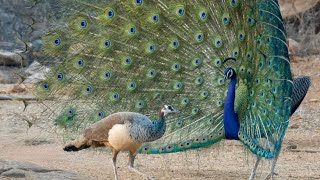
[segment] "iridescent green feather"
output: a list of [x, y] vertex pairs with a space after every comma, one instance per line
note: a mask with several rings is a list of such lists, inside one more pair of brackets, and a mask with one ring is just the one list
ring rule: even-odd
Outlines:
[[[39, 83], [37, 93], [40, 99], [53, 98], [53, 101], [43, 101], [48, 108], [45, 113], [68, 133], [75, 136], [96, 121], [112, 113], [123, 111], [139, 112], [156, 119], [162, 103], [170, 104], [182, 113], [166, 118], [167, 129], [163, 137], [156, 141], [144, 145], [140, 151], [142, 153], [169, 153], [208, 146], [224, 139], [223, 110], [229, 82], [224, 80], [224, 71], [229, 65], [236, 70], [238, 85], [235, 108], [241, 123], [239, 138], [252, 152], [262, 157], [271, 158], [279, 151], [287, 127], [291, 104], [290, 98], [292, 85], [286, 38], [277, 2], [272, 0], [251, 0], [247, 1], [231, 0], [190, 0], [186, 1], [174, 0], [167, 1], [155, 0], [116, 0], [111, 2], [100, 0], [91, 1], [79, 0], [55, 1], [56, 13], [68, 13], [60, 20], [65, 23], [52, 22], [52, 28], [43, 36], [44, 44], [43, 53], [48, 57], [48, 61], [54, 58], [60, 60], [52, 68], [44, 82]], [[238, 61], [224, 63], [225, 58], [234, 57]], [[69, 109], [74, 109], [76, 114], [68, 114]], [[63, 79], [59, 80], [58, 75], [63, 74]]]

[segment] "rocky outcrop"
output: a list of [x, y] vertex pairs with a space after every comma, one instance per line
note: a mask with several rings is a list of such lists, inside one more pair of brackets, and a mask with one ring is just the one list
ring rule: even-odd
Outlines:
[[57, 169], [48, 169], [31, 163], [23, 162], [12, 161], [2, 160], [0, 158], [0, 179], [15, 179], [20, 178], [18, 179], [35, 180], [83, 180], [90, 179], [90, 178], [82, 176], [72, 172], [69, 172]]

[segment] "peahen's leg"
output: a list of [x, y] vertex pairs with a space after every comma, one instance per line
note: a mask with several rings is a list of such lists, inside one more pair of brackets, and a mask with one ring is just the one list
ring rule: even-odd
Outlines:
[[113, 167], [115, 178], [115, 180], [118, 180], [117, 170], [116, 163], [116, 159], [119, 152], [120, 151], [118, 151], [114, 149], [113, 150], [113, 158], [112, 156]]
[[147, 180], [148, 178], [146, 175], [134, 168], [134, 161], [136, 156], [136, 152], [133, 152], [129, 151], [129, 164], [128, 166], [129, 170], [130, 170], [142, 176], [144, 176]]
[[256, 173], [257, 168], [261, 159], [261, 157], [257, 157], [257, 159], [254, 167], [251, 174], [249, 179], [252, 180], [254, 180]]

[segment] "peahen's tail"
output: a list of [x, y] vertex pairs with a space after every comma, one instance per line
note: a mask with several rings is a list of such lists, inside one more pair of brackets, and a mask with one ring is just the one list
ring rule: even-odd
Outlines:
[[105, 146], [105, 144], [101, 142], [96, 141], [89, 138], [85, 137], [85, 135], [80, 135], [79, 137], [70, 143], [66, 145], [65, 146], [63, 149], [65, 151], [78, 151], [84, 149], [86, 149], [92, 147], [100, 147]]
[[65, 146], [63, 150], [66, 151], [70, 152], [71, 151], [78, 151], [84, 149], [85, 149], [92, 147], [86, 144], [83, 145], [79, 147], [74, 146], [76, 145], [69, 144]]
[[85, 138], [82, 134], [79, 138], [66, 145], [63, 149], [65, 151], [78, 151], [84, 149], [90, 148], [91, 146], [91, 142], [90, 144], [87, 138]]

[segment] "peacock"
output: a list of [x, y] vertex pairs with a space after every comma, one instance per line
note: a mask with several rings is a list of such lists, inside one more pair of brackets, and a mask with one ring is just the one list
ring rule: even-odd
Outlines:
[[[33, 90], [43, 109], [41, 116], [45, 117], [47, 124], [51, 123], [63, 130], [63, 137], [67, 140], [74, 140], [87, 128], [112, 114], [119, 112], [134, 112], [146, 115], [151, 119], [158, 119], [154, 116], [158, 111], [159, 104], [170, 104], [181, 112], [173, 114], [165, 120], [166, 130], [160, 139], [143, 144], [138, 153], [151, 154], [174, 153], [208, 146], [225, 139], [240, 140], [247, 149], [259, 158], [251, 176], [253, 180], [260, 158], [277, 160], [293, 108], [294, 100], [301, 101], [305, 94], [301, 96], [299, 89], [296, 96], [292, 97], [293, 85], [285, 29], [277, 0], [128, 0], [95, 0], [91, 1], [81, 0], [57, 0], [48, 2], [52, 7], [47, 11], [56, 16], [49, 19], [49, 26], [42, 36], [43, 45], [42, 52], [45, 63], [50, 66], [50, 71], [45, 74], [46, 78], [35, 85]], [[35, 29], [38, 22], [34, 21], [32, 25]], [[35, 9], [40, 1], [36, 1]], [[307, 92], [308, 86], [302, 91]]]
[[146, 116], [139, 113], [131, 112], [120, 112], [112, 114], [105, 118], [99, 121], [94, 124], [89, 128], [85, 130], [84, 134], [74, 141], [64, 147], [64, 151], [78, 151], [87, 148], [91, 147], [107, 146], [112, 148], [112, 152], [113, 156], [112, 158], [114, 174], [115, 174], [115, 179], [118, 180], [116, 161], [117, 156], [120, 151], [129, 151], [129, 169], [141, 175], [145, 176], [144, 174], [137, 170], [133, 167], [136, 154], [142, 143], [153, 141], [160, 138], [164, 134], [166, 127], [165, 120], [165, 116], [170, 113], [174, 113], [179, 112], [169, 105], [164, 105], [164, 107], [160, 110], [159, 114], [159, 118], [157, 122], [151, 120]]
[[[311, 81], [310, 77], [306, 76], [297, 76], [293, 81], [293, 88], [291, 98], [292, 98], [291, 115], [295, 113], [295, 112], [298, 108], [302, 102], [308, 91], [308, 90], [311, 85]], [[269, 179], [271, 177], [273, 180], [274, 178], [275, 172], [275, 168], [277, 160], [279, 156], [280, 150], [279, 150], [272, 162], [271, 171], [265, 179]], [[259, 164], [260, 160], [260, 158], [258, 157], [253, 170], [252, 171], [250, 178], [250, 179], [254, 179], [255, 173], [256, 175], [256, 170]]]

